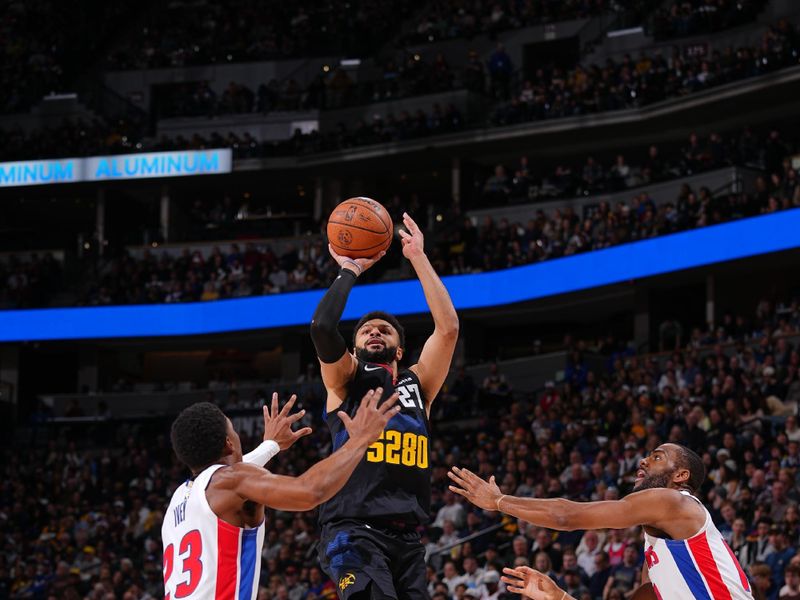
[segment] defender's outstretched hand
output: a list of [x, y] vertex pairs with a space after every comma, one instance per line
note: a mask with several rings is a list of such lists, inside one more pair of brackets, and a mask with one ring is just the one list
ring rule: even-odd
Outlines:
[[305, 409], [293, 414], [289, 414], [296, 401], [297, 397], [293, 394], [283, 408], [279, 410], [278, 393], [274, 392], [272, 396], [272, 406], [271, 413], [267, 405], [263, 406], [264, 422], [264, 441], [273, 440], [278, 444], [280, 450], [286, 450], [301, 438], [312, 433], [312, 429], [308, 426], [296, 431], [292, 431], [292, 425], [302, 418], [305, 414]]
[[357, 440], [370, 444], [377, 441], [390, 419], [401, 410], [399, 406], [395, 406], [399, 395], [395, 393], [378, 406], [383, 389], [379, 387], [374, 390], [368, 391], [363, 398], [353, 419], [344, 411], [339, 411], [337, 414], [342, 421], [351, 439]]
[[340, 267], [349, 269], [358, 275], [359, 275], [372, 266], [386, 254], [386, 252], [382, 251], [370, 258], [352, 258], [337, 254], [330, 243], [328, 246], [329, 252]]
[[449, 489], [455, 493], [461, 495], [475, 505], [485, 510], [498, 510], [497, 502], [503, 494], [500, 490], [495, 481], [495, 477], [491, 476], [488, 482], [482, 479], [467, 469], [461, 469], [453, 466], [448, 475], [455, 485], [450, 485]]
[[503, 568], [504, 575], [501, 579], [506, 585], [508, 591], [522, 595], [533, 600], [560, 600], [571, 597], [562, 589], [548, 576], [527, 566], [520, 566], [515, 568]]
[[403, 213], [403, 223], [408, 231], [400, 229], [399, 234], [401, 238], [403, 255], [408, 259], [411, 259], [420, 256], [424, 254], [424, 237], [420, 229], [414, 220], [407, 213]]

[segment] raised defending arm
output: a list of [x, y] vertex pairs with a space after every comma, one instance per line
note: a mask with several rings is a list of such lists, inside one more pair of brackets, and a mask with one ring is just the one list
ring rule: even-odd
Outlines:
[[474, 504], [487, 510], [498, 510], [538, 526], [563, 531], [612, 528], [619, 529], [641, 525], [649, 525], [671, 534], [677, 530], [685, 529], [693, 533], [702, 525], [702, 510], [683, 511], [684, 502], [692, 502], [676, 490], [667, 488], [655, 488], [633, 493], [618, 501], [575, 502], [564, 499], [541, 499], [516, 497], [502, 494], [495, 482], [494, 476], [487, 482], [468, 470], [453, 467], [448, 474], [453, 483], [449, 489], [465, 497]]

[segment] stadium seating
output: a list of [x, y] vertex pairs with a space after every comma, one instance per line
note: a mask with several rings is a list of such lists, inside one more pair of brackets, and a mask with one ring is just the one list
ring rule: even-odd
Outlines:
[[[450, 463], [466, 466], [485, 477], [494, 473], [504, 493], [538, 497], [566, 496], [577, 500], [615, 498], [631, 489], [639, 457], [663, 440], [684, 442], [701, 453], [709, 473], [701, 495], [742, 566], [753, 572], [795, 553], [773, 547], [773, 537], [786, 529], [794, 541], [798, 536], [797, 485], [793, 475], [800, 464], [800, 430], [797, 425], [800, 318], [797, 299], [780, 302], [764, 300], [748, 315], [727, 315], [716, 329], [662, 328], [662, 354], [640, 356], [612, 339], [569, 342], [564, 380], [535, 391], [521, 391], [499, 370], [489, 370], [481, 381], [463, 370], [453, 373], [436, 406], [437, 436], [432, 448], [435, 520], [423, 532], [429, 564], [429, 589], [436, 598], [456, 597], [470, 586], [480, 599], [489, 595], [483, 573], [510, 564], [547, 564], [551, 574], [562, 582], [577, 550], [579, 581], [595, 599], [609, 577], [617, 576], [611, 586], [627, 592], [633, 583], [619, 566], [621, 545], [641, 548], [640, 530], [601, 532], [597, 547], [580, 532], [558, 534], [471, 508], [447, 494], [445, 473]], [[58, 418], [44, 402], [30, 415], [26, 442], [36, 448], [26, 453], [3, 450], [0, 508], [3, 551], [0, 555], [0, 593], [1, 597], [132, 598], [161, 597], [160, 522], [169, 493], [186, 477], [163, 436], [170, 416], [114, 418], [112, 394], [59, 405]], [[316, 515], [272, 513], [262, 566], [263, 598], [328, 598], [333, 591], [315, 569]], [[245, 448], [256, 445], [260, 429], [259, 407], [273, 387], [250, 393], [222, 385], [204, 393], [234, 417]], [[326, 452], [326, 432], [313, 409], [305, 419], [317, 429], [315, 435], [272, 462], [270, 467], [278, 473], [300, 473]], [[319, 385], [313, 372], [306, 383], [279, 386], [282, 391], [297, 390], [308, 408], [322, 403]], [[594, 555], [614, 549], [611, 567], [595, 576]], [[773, 571], [767, 587], [783, 586], [783, 572]], [[459, 539], [482, 532], [468, 543]], [[470, 419], [481, 419], [479, 432]]]

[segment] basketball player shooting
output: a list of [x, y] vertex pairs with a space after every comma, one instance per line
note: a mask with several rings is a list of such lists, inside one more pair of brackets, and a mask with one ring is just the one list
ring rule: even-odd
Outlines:
[[382, 436], [369, 450], [341, 491], [321, 507], [320, 520], [322, 528], [319, 552], [322, 567], [337, 585], [340, 598], [360, 598], [424, 599], [428, 597], [425, 575], [424, 550], [415, 527], [429, 520], [430, 499], [429, 422], [430, 408], [448, 373], [458, 335], [458, 318], [447, 291], [424, 252], [423, 235], [416, 223], [405, 213], [403, 222], [408, 231], [400, 231], [403, 252], [417, 274], [434, 321], [434, 331], [424, 345], [418, 363], [403, 370], [398, 365], [406, 352], [403, 327], [395, 317], [383, 312], [369, 312], [358, 321], [354, 335], [354, 353], [350, 353], [337, 327], [350, 292], [358, 277], [381, 257], [383, 252], [369, 259], [340, 256], [330, 247], [331, 254], [341, 267], [340, 273], [319, 304], [311, 325], [311, 334], [321, 365], [322, 378], [327, 390], [326, 420], [332, 434], [334, 450], [348, 438], [339, 415], [354, 411], [356, 399], [367, 389], [381, 385], [385, 394], [398, 393], [401, 412], [392, 418]]
[[[642, 583], [632, 596], [633, 600], [655, 599], [662, 600], [712, 599], [753, 600], [750, 585], [740, 565], [711, 519], [709, 512], [694, 495], [705, 479], [705, 468], [700, 457], [685, 446], [669, 443], [660, 446], [640, 462], [633, 493], [618, 501], [574, 502], [563, 499], [544, 499], [522, 498], [502, 494], [493, 476], [486, 482], [468, 470], [454, 467], [448, 474], [452, 481], [451, 489], [482, 509], [501, 511], [537, 526], [564, 531], [613, 528], [620, 529], [641, 525], [644, 530], [644, 563], [642, 569]], [[568, 600], [573, 599], [545, 575], [529, 567], [505, 568], [503, 579], [509, 590], [535, 600]]]
[[255, 600], [258, 595], [261, 553], [264, 539], [265, 506], [285, 511], [308, 511], [328, 499], [342, 487], [361, 460], [370, 445], [379, 437], [390, 418], [399, 412], [396, 394], [377, 405], [384, 392], [380, 388], [366, 392], [352, 418], [343, 413], [340, 417], [349, 439], [338, 450], [296, 478], [273, 474], [262, 467], [280, 450], [285, 450], [302, 437], [312, 432], [308, 427], [293, 432], [291, 425], [303, 416], [304, 410], [290, 415], [295, 396], [279, 411], [277, 393], [272, 397], [272, 411], [264, 407], [265, 439], [254, 451], [243, 457], [240, 439], [231, 422], [216, 405], [206, 402], [194, 404], [181, 412], [172, 425], [171, 441], [178, 458], [191, 469], [192, 477], [176, 489], [165, 515], [162, 527], [165, 598], [188, 598], [194, 600]]

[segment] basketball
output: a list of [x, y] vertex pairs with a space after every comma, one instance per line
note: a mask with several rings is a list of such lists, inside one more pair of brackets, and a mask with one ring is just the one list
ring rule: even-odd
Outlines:
[[336, 253], [352, 258], [366, 258], [371, 257], [388, 248], [391, 244], [393, 232], [393, 224], [391, 218], [386, 210], [378, 201], [365, 197], [355, 197], [341, 202], [332, 212], [327, 223], [327, 236]]

